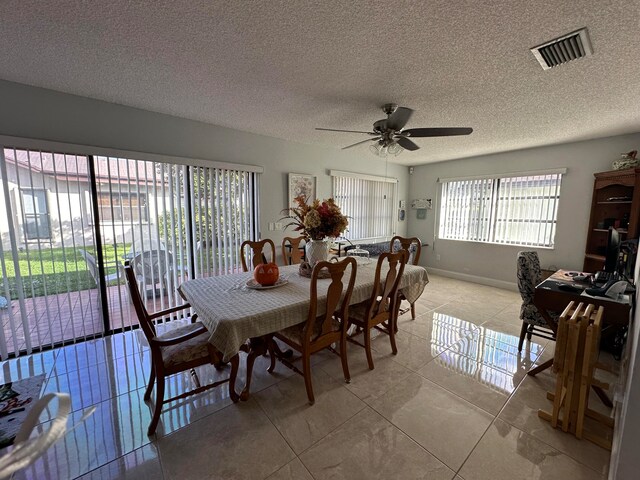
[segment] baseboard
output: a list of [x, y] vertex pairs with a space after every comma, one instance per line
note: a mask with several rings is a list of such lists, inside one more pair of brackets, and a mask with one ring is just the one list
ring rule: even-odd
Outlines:
[[518, 292], [517, 284], [514, 282], [510, 282], [483, 277], [474, 275], [428, 267], [427, 266], [427, 271], [434, 274], [456, 279], [485, 285]]

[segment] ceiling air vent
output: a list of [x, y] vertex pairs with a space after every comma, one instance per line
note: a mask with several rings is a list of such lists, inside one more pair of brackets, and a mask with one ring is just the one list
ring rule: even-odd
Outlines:
[[593, 52], [587, 29], [585, 27], [530, 49], [544, 70], [546, 70], [570, 61], [593, 54]]

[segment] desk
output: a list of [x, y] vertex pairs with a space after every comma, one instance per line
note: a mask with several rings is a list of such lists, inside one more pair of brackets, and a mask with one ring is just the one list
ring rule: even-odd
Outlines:
[[[570, 301], [582, 302], [604, 307], [603, 324], [608, 325], [624, 326], [628, 324], [631, 307], [630, 301], [622, 302], [606, 298], [585, 296], [579, 293], [559, 289], [559, 283], [564, 282], [580, 285], [569, 279], [563, 280], [561, 274], [565, 271], [561, 270], [536, 286], [533, 302], [555, 335], [557, 331], [557, 324], [548, 312], [562, 312]], [[550, 359], [527, 373], [533, 376], [553, 365], [553, 359]], [[596, 392], [608, 406], [612, 406], [610, 401], [602, 391], [596, 388]]]
[[570, 301], [582, 302], [605, 307], [604, 315], [603, 319], [605, 324], [611, 325], [624, 326], [628, 324], [631, 306], [631, 302], [623, 302], [601, 297], [592, 297], [583, 295], [577, 292], [566, 291], [559, 288], [559, 282], [571, 283], [574, 285], [581, 285], [570, 280], [558, 280], [558, 274], [565, 271], [560, 270], [551, 277], [537, 285], [535, 289], [534, 298], [533, 302], [547, 322], [549, 326], [555, 333], [557, 326], [548, 312], [562, 312]]
[[[289, 283], [280, 287], [268, 290], [254, 290], [246, 288], [246, 282], [253, 277], [251, 272], [244, 272], [228, 275], [187, 280], [178, 289], [183, 298], [189, 303], [197, 314], [199, 319], [211, 333], [209, 340], [223, 355], [224, 361], [228, 360], [241, 350], [248, 351], [247, 364], [247, 379], [242, 398], [247, 399], [250, 383], [252, 362], [265, 347], [263, 337], [286, 328], [300, 323], [306, 319], [310, 301], [310, 279], [298, 274], [298, 265], [280, 267], [281, 277], [286, 278]], [[377, 262], [371, 261], [365, 264], [358, 264], [355, 283], [350, 303], [355, 304], [368, 300], [371, 294]], [[400, 284], [405, 296], [415, 301], [419, 298], [429, 280], [425, 268], [418, 266], [406, 265]], [[318, 280], [318, 306], [323, 305], [330, 279]], [[250, 339], [251, 348], [246, 348], [246, 339]], [[325, 312], [318, 311], [319, 315]]]

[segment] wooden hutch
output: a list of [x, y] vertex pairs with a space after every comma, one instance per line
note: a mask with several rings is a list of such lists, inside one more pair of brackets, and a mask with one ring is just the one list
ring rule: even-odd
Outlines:
[[604, 265], [609, 226], [616, 228], [620, 234], [622, 241], [629, 239], [638, 238], [640, 215], [640, 168], [629, 168], [631, 169], [594, 173], [595, 178], [590, 218], [583, 269], [587, 272], [595, 272], [603, 269]]

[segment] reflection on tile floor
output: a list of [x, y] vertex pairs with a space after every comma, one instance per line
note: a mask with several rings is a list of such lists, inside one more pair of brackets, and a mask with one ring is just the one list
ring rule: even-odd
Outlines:
[[[155, 436], [146, 436], [152, 408], [142, 400], [149, 371], [149, 350], [140, 332], [129, 332], [1, 363], [0, 380], [5, 382], [43, 373], [46, 377], [44, 391], [64, 391], [72, 394], [72, 421], [78, 421], [85, 408], [95, 404], [97, 412], [29, 468], [15, 476], [20, 479], [64, 479], [175, 478], [330, 479], [421, 478], [452, 480], [539, 478], [603, 479], [608, 472], [609, 452], [557, 430], [537, 417], [538, 408], [551, 408], [545, 394], [554, 382], [549, 370], [533, 378], [526, 375], [527, 370], [553, 356], [553, 342], [537, 339], [526, 343], [522, 352], [517, 352], [519, 295], [515, 292], [434, 276], [416, 306], [418, 317], [413, 321], [408, 313], [399, 318], [398, 355], [392, 356], [388, 338], [380, 334], [373, 339], [375, 370], [368, 370], [364, 349], [352, 344], [347, 348], [352, 382], [345, 385], [339, 358], [331, 353], [317, 355], [312, 365], [316, 404], [308, 406], [303, 379], [279, 363], [273, 375], [266, 372], [270, 359], [260, 356], [256, 361], [251, 401], [234, 404], [223, 387], [166, 406]], [[193, 387], [189, 376], [184, 373], [169, 380], [167, 394], [173, 396]], [[209, 382], [229, 374], [209, 366], [197, 369], [202, 381]], [[608, 415], [608, 410], [593, 397], [591, 407]], [[245, 378], [243, 357], [237, 387], [239, 391]], [[49, 419], [43, 414], [43, 427]]]

